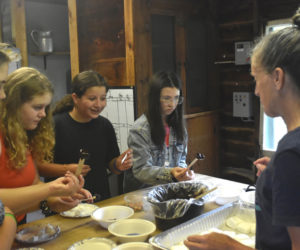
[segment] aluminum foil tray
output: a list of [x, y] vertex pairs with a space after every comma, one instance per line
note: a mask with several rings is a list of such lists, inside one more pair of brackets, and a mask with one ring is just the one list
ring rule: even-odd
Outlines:
[[238, 203], [230, 203], [223, 206], [201, 215], [190, 220], [177, 226], [163, 232], [149, 239], [149, 241], [152, 245], [161, 249], [169, 249], [173, 246], [177, 244], [185, 239], [190, 235], [200, 233], [208, 230], [212, 228], [216, 228], [222, 225], [226, 219], [233, 214], [235, 214], [239, 207]]

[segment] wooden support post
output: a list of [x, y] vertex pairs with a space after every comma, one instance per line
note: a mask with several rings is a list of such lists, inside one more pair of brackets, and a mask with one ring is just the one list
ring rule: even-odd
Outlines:
[[135, 55], [134, 50], [135, 46], [134, 41], [134, 33], [133, 12], [133, 0], [124, 0], [124, 16], [125, 36], [126, 57], [126, 69], [127, 85], [131, 86], [135, 85]]
[[70, 53], [71, 73], [73, 79], [80, 71], [79, 66], [79, 52], [78, 39], [77, 18], [77, 11], [76, 0], [68, 0], [68, 7], [69, 27], [70, 48]]
[[151, 27], [149, 4], [149, 1], [143, 0], [124, 0], [125, 35], [126, 47], [126, 68], [128, 84], [136, 86], [137, 98], [138, 116], [144, 112], [146, 107], [146, 101], [145, 103], [148, 87], [148, 80], [152, 73], [152, 58], [151, 35], [150, 27]]
[[25, 5], [24, 0], [10, 0], [11, 6], [12, 27], [12, 35], [13, 43], [14, 41], [16, 47], [20, 49], [21, 54], [22, 58], [22, 66], [28, 66], [27, 42], [26, 34], [26, 30], [25, 9]]

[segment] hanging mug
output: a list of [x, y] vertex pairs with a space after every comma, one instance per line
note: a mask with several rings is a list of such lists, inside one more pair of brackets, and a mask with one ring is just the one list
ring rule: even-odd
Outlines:
[[51, 31], [44, 31], [32, 30], [31, 33], [31, 37], [34, 43], [38, 48], [40, 52], [50, 53], [53, 52], [53, 40], [51, 36]]

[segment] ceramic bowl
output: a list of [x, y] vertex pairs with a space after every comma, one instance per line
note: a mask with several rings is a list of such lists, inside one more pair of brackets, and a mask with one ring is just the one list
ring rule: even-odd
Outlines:
[[114, 206], [108, 206], [96, 209], [93, 213], [92, 212], [91, 218], [99, 223], [102, 227], [107, 229], [109, 225], [119, 220], [124, 219], [130, 218], [134, 213], [134, 211], [131, 207], [123, 206], [116, 205]]
[[112, 224], [108, 227], [108, 231], [112, 234], [117, 237], [120, 243], [135, 242], [141, 242], [146, 240], [152, 232], [153, 233], [156, 229], [156, 228], [155, 224], [147, 220], [141, 219], [123, 219], [125, 220], [120, 220]]
[[154, 249], [152, 245], [148, 243], [142, 242], [131, 242], [127, 243], [124, 243], [112, 249], [115, 250], [138, 250], [136, 249], [141, 250], [152, 250]]

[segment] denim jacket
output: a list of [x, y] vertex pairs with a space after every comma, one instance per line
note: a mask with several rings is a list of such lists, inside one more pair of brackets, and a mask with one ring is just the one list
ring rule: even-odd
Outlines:
[[[145, 115], [143, 115], [137, 119], [129, 133], [128, 140], [128, 147], [133, 150], [133, 167], [125, 172], [124, 179], [124, 192], [129, 192], [138, 189], [144, 188], [153, 185], [168, 183], [172, 181], [171, 169], [176, 166], [186, 168], [187, 140], [187, 133], [185, 132], [183, 144], [177, 142], [176, 137], [172, 128], [170, 128], [169, 145], [168, 150], [165, 144], [162, 150], [152, 142], [150, 130], [150, 126]], [[165, 162], [166, 154], [169, 154], [169, 163]]]

